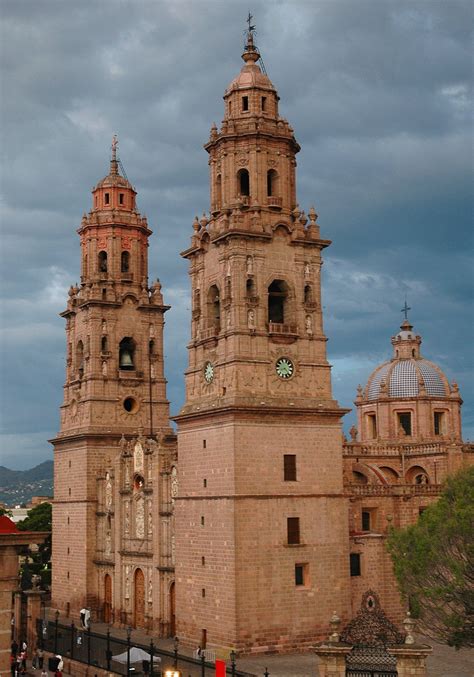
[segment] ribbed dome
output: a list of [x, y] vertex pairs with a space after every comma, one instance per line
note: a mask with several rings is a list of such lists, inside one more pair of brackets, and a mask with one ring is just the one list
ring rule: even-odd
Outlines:
[[380, 398], [382, 387], [384, 392], [388, 397], [397, 398], [414, 397], [418, 396], [423, 385], [427, 395], [445, 397], [449, 395], [449, 388], [446, 377], [437, 366], [425, 359], [396, 359], [385, 363], [376, 368], [369, 378], [366, 390], [367, 400], [374, 400]]
[[110, 170], [109, 174], [99, 181], [96, 186], [94, 190], [101, 188], [116, 187], [121, 187], [131, 189], [133, 190], [131, 183], [124, 177], [119, 174], [118, 169], [118, 162], [115, 160], [111, 160], [110, 166]]
[[256, 87], [269, 90], [275, 91], [274, 87], [267, 75], [264, 74], [256, 63], [248, 63], [242, 67], [240, 72], [232, 81], [226, 90], [226, 94], [228, 94], [232, 91], [238, 89], [244, 89]]

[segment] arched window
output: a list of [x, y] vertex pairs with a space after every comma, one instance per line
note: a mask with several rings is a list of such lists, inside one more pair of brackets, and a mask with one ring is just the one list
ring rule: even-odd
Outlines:
[[307, 304], [312, 303], [313, 299], [312, 289], [310, 285], [306, 285], [304, 289], [304, 303]]
[[237, 174], [238, 190], [238, 194], [244, 196], [250, 196], [250, 180], [249, 173], [247, 169], [240, 169]]
[[154, 340], [150, 340], [149, 343], [149, 355], [154, 355], [154, 347], [155, 343]]
[[252, 278], [248, 278], [246, 282], [246, 296], [249, 298], [256, 296], [256, 289], [254, 280]]
[[77, 344], [76, 353], [76, 367], [80, 377], [82, 377], [84, 370], [84, 348], [83, 343], [80, 339]]
[[135, 370], [135, 344], [134, 340], [130, 337], [124, 337], [120, 343], [119, 348], [119, 368], [122, 370]]
[[216, 208], [220, 210], [222, 206], [222, 179], [220, 174], [218, 174], [216, 180], [216, 193], [215, 198]]
[[278, 174], [274, 169], [270, 169], [267, 173], [267, 196], [278, 196]]
[[102, 352], [106, 352], [108, 350], [107, 343], [107, 338], [106, 336], [102, 336], [101, 341], [101, 350]]
[[99, 272], [107, 272], [107, 252], [105, 251], [100, 251], [98, 255], [98, 262]]
[[209, 290], [207, 300], [208, 317], [209, 327], [214, 326], [218, 331], [220, 328], [220, 297], [219, 290], [217, 285], [212, 285]]
[[268, 288], [268, 318], [269, 322], [283, 324], [285, 321], [285, 312], [288, 293], [288, 285], [282, 280], [274, 280]]
[[121, 256], [121, 272], [129, 272], [130, 262], [130, 255], [128, 251], [122, 251]]

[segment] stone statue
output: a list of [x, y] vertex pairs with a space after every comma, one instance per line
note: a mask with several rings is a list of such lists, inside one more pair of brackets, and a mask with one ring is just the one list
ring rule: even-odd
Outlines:
[[304, 276], [305, 278], [309, 278], [311, 273], [310, 265], [309, 263], [305, 263], [304, 268]]
[[109, 472], [106, 472], [105, 495], [105, 506], [107, 511], [110, 511], [112, 504], [112, 483]]
[[246, 272], [248, 275], [252, 275], [253, 273], [253, 260], [252, 256], [247, 256], [246, 263]]
[[305, 320], [305, 324], [306, 332], [308, 335], [312, 335], [313, 333], [312, 323], [312, 319], [310, 315], [307, 315]]
[[106, 377], [108, 372], [107, 361], [103, 360], [105, 361], [102, 361], [102, 374], [105, 378]]
[[248, 328], [252, 330], [256, 329], [255, 320], [255, 311], [251, 308], [248, 312]]
[[140, 496], [136, 503], [135, 528], [136, 537], [142, 539], [145, 537], [145, 519], [144, 502], [143, 497]]
[[358, 431], [356, 426], [354, 425], [350, 428], [349, 433], [351, 438], [351, 442], [355, 442], [357, 441], [357, 437]]

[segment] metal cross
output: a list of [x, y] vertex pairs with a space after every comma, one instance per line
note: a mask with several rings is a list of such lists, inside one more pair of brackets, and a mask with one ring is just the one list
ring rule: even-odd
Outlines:
[[406, 321], [408, 319], [407, 314], [410, 309], [411, 311], [411, 308], [407, 306], [407, 301], [405, 297], [405, 301], [404, 306], [401, 310], [401, 312], [404, 312], [405, 318]]
[[248, 27], [248, 33], [252, 33], [255, 29], [255, 26], [250, 24], [253, 18], [253, 15], [249, 12], [247, 19]]

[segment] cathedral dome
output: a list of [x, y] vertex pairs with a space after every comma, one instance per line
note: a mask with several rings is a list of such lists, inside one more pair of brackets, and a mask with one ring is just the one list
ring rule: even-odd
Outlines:
[[255, 88], [270, 90], [274, 92], [276, 91], [272, 83], [266, 74], [262, 72], [261, 68], [257, 63], [260, 58], [260, 54], [253, 42], [253, 36], [251, 32], [247, 35], [247, 42], [242, 58], [245, 63], [240, 72], [232, 81], [227, 88], [225, 92], [225, 96], [236, 90]]
[[372, 373], [368, 380], [366, 394], [368, 400], [376, 400], [382, 395], [394, 398], [411, 398], [423, 394], [438, 397], [447, 397], [450, 391], [446, 377], [440, 369], [433, 363], [423, 358], [400, 358], [379, 365]]

